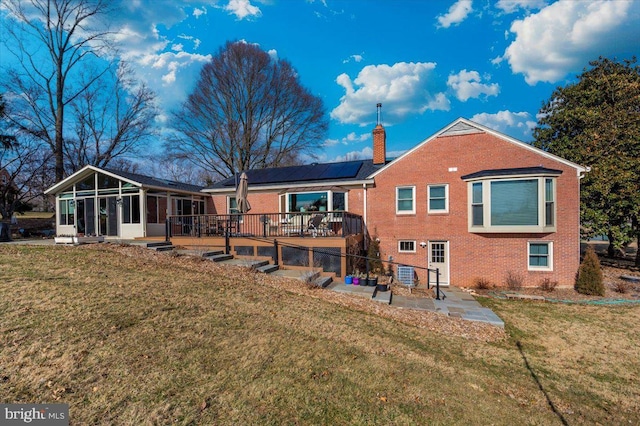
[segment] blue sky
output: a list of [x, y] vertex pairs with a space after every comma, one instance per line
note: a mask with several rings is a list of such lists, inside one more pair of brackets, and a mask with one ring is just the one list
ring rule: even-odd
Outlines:
[[121, 57], [131, 63], [139, 76], [158, 94], [162, 113], [159, 124], [192, 90], [201, 67], [228, 39], [257, 44], [272, 55], [290, 61], [299, 74], [302, 83], [323, 100], [330, 118], [329, 133], [319, 161], [343, 160], [346, 155], [371, 157], [371, 133], [376, 117], [376, 103], [381, 102], [383, 122], [387, 130], [387, 150], [392, 155], [411, 148], [458, 117], [465, 117], [524, 141], [530, 141], [538, 110], [556, 87], [575, 81], [576, 74], [599, 56], [622, 59], [640, 55], [640, 1], [588, 1], [502, 0], [498, 1], [342, 0], [224, 0], [217, 1], [126, 0], [120, 4], [120, 12], [111, 17], [111, 28], [120, 47]]

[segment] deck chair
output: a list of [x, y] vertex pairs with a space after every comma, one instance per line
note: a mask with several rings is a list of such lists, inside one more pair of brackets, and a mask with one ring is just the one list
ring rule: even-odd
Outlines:
[[320, 232], [324, 236], [326, 231], [326, 227], [322, 227], [321, 225], [325, 216], [324, 214], [315, 214], [309, 221], [307, 226], [308, 230], [315, 239]]

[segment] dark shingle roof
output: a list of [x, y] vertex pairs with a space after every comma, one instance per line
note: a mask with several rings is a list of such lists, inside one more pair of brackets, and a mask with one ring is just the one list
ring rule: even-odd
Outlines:
[[[252, 186], [286, 184], [290, 183], [321, 184], [327, 182], [340, 182], [364, 180], [370, 175], [384, 165], [374, 165], [371, 159], [330, 163], [315, 163], [306, 165], [271, 168], [252, 170], [246, 171], [248, 182]], [[207, 187], [206, 189], [222, 189], [231, 188], [236, 186], [236, 177], [231, 177]]]
[[559, 175], [563, 173], [561, 170], [551, 169], [540, 166], [535, 167], [516, 168], [500, 169], [496, 169], [484, 170], [462, 176], [461, 179], [465, 180], [482, 178], [487, 177], [513, 176], [518, 175]]
[[105, 168], [104, 170], [127, 179], [137, 182], [145, 186], [167, 189], [168, 190], [173, 190], [195, 192], [199, 192], [205, 187], [175, 181], [152, 177], [135, 173], [132, 173], [119, 170]]

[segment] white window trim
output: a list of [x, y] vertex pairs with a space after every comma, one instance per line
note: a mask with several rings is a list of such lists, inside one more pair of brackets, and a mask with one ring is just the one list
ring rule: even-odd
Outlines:
[[[526, 259], [528, 271], [553, 271], [553, 241], [542, 241], [536, 240], [534, 241], [527, 241], [527, 257]], [[530, 266], [530, 258], [531, 254], [530, 250], [531, 244], [547, 244], [549, 249], [548, 258], [548, 266], [544, 267], [538, 266]]]
[[[348, 205], [349, 199], [347, 190], [342, 191], [326, 190], [314, 190], [310, 191], [289, 191], [279, 195], [284, 198], [285, 211], [279, 213], [292, 213], [290, 204], [289, 200], [291, 194], [307, 194], [312, 193], [327, 192], [327, 211], [334, 211], [333, 200], [333, 193], [344, 193], [345, 205], [344, 210], [339, 210], [339, 212], [348, 212]], [[283, 202], [279, 201], [279, 208], [280, 210]]]
[[[398, 240], [398, 252], [401, 253], [416, 253], [416, 240]], [[408, 242], [413, 244], [413, 250], [402, 250], [401, 247], [401, 243], [406, 243]]]
[[[416, 186], [397, 186], [396, 189], [395, 206], [397, 215], [411, 215], [416, 213]], [[398, 210], [399, 194], [399, 189], [412, 189], [412, 210]]]
[[[427, 186], [427, 210], [428, 214], [442, 214], [449, 213], [449, 184], [431, 184]], [[433, 187], [442, 187], [443, 185], [445, 188], [445, 209], [431, 209], [430, 204], [431, 197], [430, 196], [430, 189]]]
[[[468, 231], [472, 233], [547, 233], [556, 232], [557, 220], [557, 207], [558, 203], [557, 194], [557, 180], [555, 177], [535, 175], [537, 176], [512, 177], [497, 179], [499, 178], [492, 178], [473, 180], [467, 182], [468, 210]], [[538, 225], [532, 225], [494, 226], [489, 223], [491, 220], [491, 182], [501, 181], [534, 180], [538, 180]], [[473, 225], [473, 217], [472, 204], [473, 196], [473, 183], [482, 183], [482, 190], [484, 226]], [[546, 207], [545, 190], [545, 180], [550, 178], [553, 180], [554, 204], [554, 224], [551, 226], [545, 226], [546, 221], [545, 214]]]

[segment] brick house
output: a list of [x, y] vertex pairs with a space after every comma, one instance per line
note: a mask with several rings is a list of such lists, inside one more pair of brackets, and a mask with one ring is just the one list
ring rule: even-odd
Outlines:
[[[460, 118], [396, 159], [386, 160], [386, 130], [379, 123], [373, 130], [374, 159], [339, 163], [310, 165], [249, 171], [249, 199], [254, 213], [302, 214], [311, 208], [320, 212], [346, 211], [362, 216], [368, 236], [379, 240], [381, 258], [402, 264], [439, 269], [441, 285], [471, 286], [477, 278], [502, 286], [509, 272], [522, 278], [524, 285], [537, 286], [545, 277], [563, 286], [572, 286], [579, 263], [579, 180], [588, 169], [468, 120]], [[216, 213], [232, 214], [235, 207], [235, 180], [231, 178], [205, 189], [212, 197]], [[428, 278], [425, 270], [416, 273], [423, 282]]]
[[379, 123], [373, 130], [373, 159], [254, 170], [248, 170], [250, 213], [239, 214], [236, 202], [237, 178], [231, 177], [205, 189], [140, 175], [88, 166], [46, 191], [56, 196], [58, 234], [86, 233], [125, 238], [156, 236], [182, 246], [194, 246], [203, 249], [223, 249], [234, 255], [271, 259], [286, 268], [321, 266], [324, 271], [342, 277], [353, 270], [347, 260], [354, 246], [362, 247], [370, 239], [378, 239], [381, 260], [414, 267], [421, 282], [436, 280], [434, 273], [427, 274], [426, 268], [439, 269], [441, 285], [472, 286], [478, 278], [503, 286], [508, 273], [518, 276], [526, 286], [537, 286], [545, 278], [565, 287], [572, 286], [579, 263], [579, 221], [580, 179], [588, 169], [468, 120], [459, 118], [399, 157], [389, 161], [386, 157], [386, 130]]
[[[403, 155], [388, 163], [370, 176], [376, 182], [368, 192], [367, 228], [371, 236], [379, 238], [383, 259], [391, 256], [397, 262], [441, 269], [441, 283], [470, 287], [476, 279], [485, 279], [496, 285], [504, 285], [506, 276], [510, 272], [521, 277], [525, 286], [537, 286], [542, 279], [548, 278], [562, 286], [572, 286], [579, 263], [579, 195], [580, 179], [588, 169], [462, 118], [450, 124]], [[377, 137], [374, 130], [374, 145], [383, 146], [384, 133]]]

